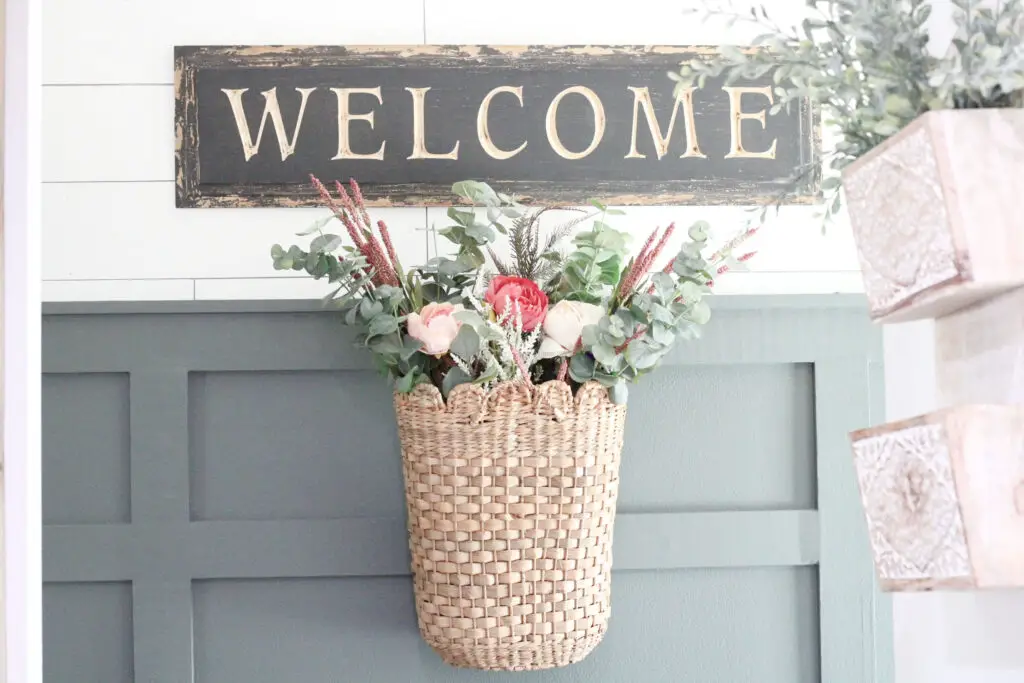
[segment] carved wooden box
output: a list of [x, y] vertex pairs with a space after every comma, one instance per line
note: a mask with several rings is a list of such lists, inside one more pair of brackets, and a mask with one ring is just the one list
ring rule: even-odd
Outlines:
[[858, 480], [878, 576], [883, 590], [965, 589], [1024, 586], [1024, 406], [967, 405], [852, 433], [851, 438]]
[[983, 109], [929, 112], [845, 169], [842, 180], [873, 320], [890, 322], [939, 317], [1000, 292], [1024, 284], [1024, 231], [1020, 214], [1024, 191], [1024, 110]]

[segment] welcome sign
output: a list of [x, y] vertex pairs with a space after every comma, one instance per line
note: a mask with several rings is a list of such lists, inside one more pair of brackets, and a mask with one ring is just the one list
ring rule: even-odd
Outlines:
[[817, 196], [819, 145], [817, 115], [808, 103], [769, 116], [774, 99], [772, 74], [736, 84], [713, 81], [675, 94], [667, 72], [716, 48], [637, 46], [522, 47], [456, 46], [359, 47], [319, 46], [288, 47], [175, 47], [177, 206], [182, 207], [303, 206], [319, 203], [307, 179], [311, 172], [325, 180], [357, 178], [370, 204], [420, 206], [451, 203], [450, 185], [464, 179], [486, 180], [498, 189], [538, 204], [572, 204], [596, 198], [613, 205], [750, 203], [773, 198], [797, 176], [804, 175], [790, 201], [809, 202]]

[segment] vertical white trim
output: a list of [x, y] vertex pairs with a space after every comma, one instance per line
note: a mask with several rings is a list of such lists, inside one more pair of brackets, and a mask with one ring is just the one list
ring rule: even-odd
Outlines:
[[3, 414], [5, 561], [6, 683], [42, 683], [42, 602], [40, 392], [41, 378], [40, 293], [41, 173], [40, 164], [41, 40], [41, 0], [6, 0], [4, 79], [5, 99], [3, 169], [3, 320]]

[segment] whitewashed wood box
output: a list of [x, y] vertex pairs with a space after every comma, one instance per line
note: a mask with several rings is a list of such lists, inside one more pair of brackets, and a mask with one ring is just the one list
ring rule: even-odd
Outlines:
[[882, 590], [970, 589], [1024, 586], [1024, 406], [968, 405], [944, 410], [911, 419], [853, 432], [851, 437], [861, 498], [867, 515], [870, 541]]
[[1024, 283], [1024, 110], [1002, 109], [930, 111], [843, 171], [843, 185], [873, 320], [885, 322], [939, 317]]

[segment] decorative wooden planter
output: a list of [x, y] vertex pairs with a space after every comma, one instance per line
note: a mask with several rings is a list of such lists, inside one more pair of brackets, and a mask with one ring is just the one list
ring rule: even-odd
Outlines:
[[1024, 587], [1024, 227], [1017, 215], [1024, 192], [1024, 110], [970, 110], [930, 112], [844, 170], [844, 185], [872, 319], [887, 322], [935, 318], [937, 404], [944, 409], [918, 418], [854, 432], [850, 437], [878, 575], [884, 590], [974, 589], [996, 587]]
[[1024, 285], [1024, 233], [1020, 218], [1020, 203], [1024, 195], [1024, 109], [930, 111], [843, 171], [843, 183], [872, 319], [888, 322], [939, 317], [1005, 290]]
[[503, 383], [487, 393], [472, 384], [455, 387], [446, 405], [435, 387], [421, 385], [411, 393], [394, 395], [403, 459], [416, 609], [422, 638], [450, 665], [492, 670], [528, 670], [567, 665], [582, 660], [603, 639], [610, 612], [611, 547], [626, 406], [611, 404], [606, 388], [588, 382], [573, 396], [567, 383], [551, 381], [536, 388], [519, 383]]
[[1024, 406], [969, 405], [945, 410], [912, 419], [854, 432], [851, 437], [862, 500], [867, 514], [870, 540], [882, 589], [887, 591], [1008, 587], [1024, 585]]

